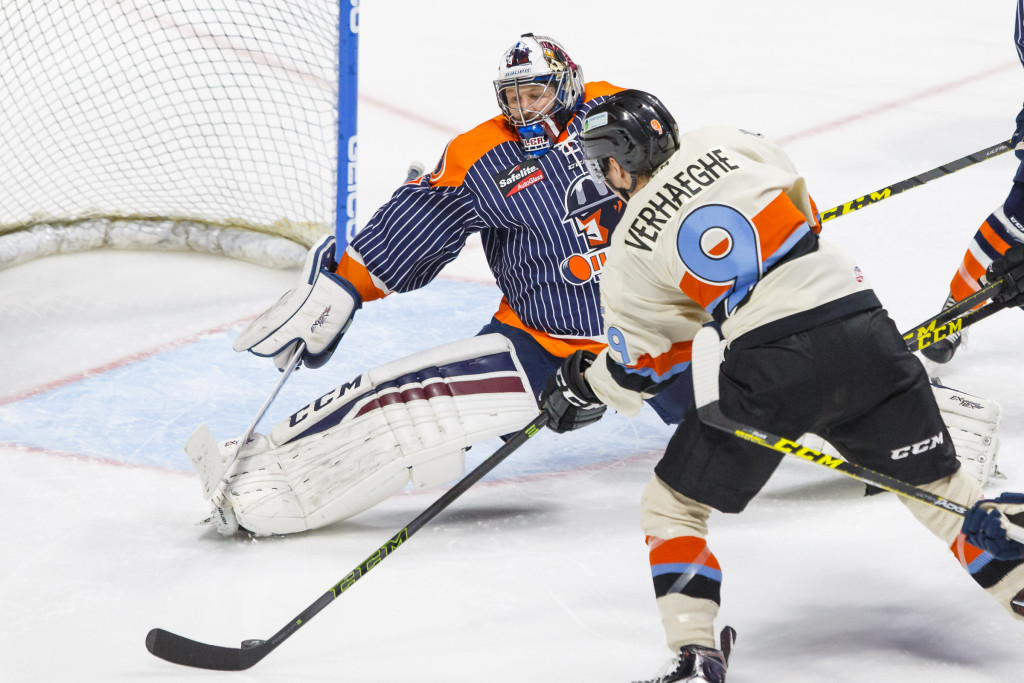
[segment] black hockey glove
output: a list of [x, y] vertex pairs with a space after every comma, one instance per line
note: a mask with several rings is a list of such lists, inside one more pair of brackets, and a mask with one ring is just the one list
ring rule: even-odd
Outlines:
[[962, 530], [968, 542], [992, 555], [998, 560], [1019, 560], [1024, 558], [1024, 545], [1009, 537], [1007, 530], [1011, 527], [1017, 531], [1022, 531], [1020, 526], [1024, 519], [1024, 494], [1007, 492], [994, 499], [977, 501], [965, 515]]
[[548, 427], [558, 433], [579, 429], [599, 420], [607, 408], [594, 393], [583, 374], [585, 370], [593, 364], [596, 355], [589, 351], [581, 350], [565, 359], [556, 372], [548, 378], [545, 388], [541, 396], [541, 406], [549, 415]]
[[1012, 146], [1018, 159], [1024, 161], [1024, 109], [1016, 116], [1016, 128], [1010, 140]]
[[986, 280], [991, 283], [1000, 278], [1003, 280], [1003, 285], [993, 299], [1008, 306], [1019, 306], [1024, 305], [1024, 243], [1009, 248], [1002, 256], [991, 263], [986, 271]]

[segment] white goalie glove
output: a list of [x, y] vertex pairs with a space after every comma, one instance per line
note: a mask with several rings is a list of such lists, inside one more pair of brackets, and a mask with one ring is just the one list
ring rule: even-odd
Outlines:
[[361, 297], [352, 285], [334, 272], [337, 265], [335, 255], [336, 242], [333, 236], [324, 236], [309, 252], [298, 284], [244, 329], [235, 340], [233, 347], [236, 351], [249, 351], [258, 356], [273, 357], [276, 366], [283, 370], [301, 340], [307, 348], [300, 359], [309, 368], [319, 368], [328, 361], [351, 323], [354, 314], [362, 305]]
[[963, 469], [974, 477], [983, 486], [994, 476], [999, 476], [996, 464], [996, 458], [1000, 445], [998, 431], [1002, 408], [995, 400], [982, 398], [944, 386], [932, 384], [933, 393]]

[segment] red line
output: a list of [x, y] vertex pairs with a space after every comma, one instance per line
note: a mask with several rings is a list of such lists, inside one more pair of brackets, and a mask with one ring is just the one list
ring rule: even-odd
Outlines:
[[398, 116], [441, 132], [453, 137], [463, 132], [447, 124], [436, 121], [408, 111], [392, 104], [361, 93], [359, 96], [359, 101], [384, 110], [396, 116]]
[[165, 343], [147, 350], [132, 354], [106, 364], [89, 369], [43, 385], [0, 399], [0, 406], [21, 401], [51, 390], [86, 379], [92, 376], [111, 371], [124, 366], [195, 342], [209, 335], [227, 331], [256, 316], [249, 316], [219, 326]]
[[852, 115], [832, 121], [780, 138], [776, 139], [777, 143], [784, 144], [797, 140], [816, 135], [895, 109], [905, 106], [911, 103], [953, 90], [962, 86], [988, 77], [1016, 66], [1019, 62], [1010, 62], [999, 66], [993, 67], [963, 78], [941, 85], [930, 88], [909, 96], [873, 107]]
[[0, 448], [5, 448], [32, 453], [50, 455], [98, 464], [135, 469], [143, 469], [192, 477], [193, 473], [182, 470], [147, 464], [126, 462], [95, 456], [47, 448], [43, 448], [7, 442], [0, 442]]

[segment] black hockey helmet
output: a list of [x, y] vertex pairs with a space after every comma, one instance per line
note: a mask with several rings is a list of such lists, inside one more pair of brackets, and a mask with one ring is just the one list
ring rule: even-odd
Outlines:
[[586, 114], [580, 138], [586, 159], [599, 163], [602, 173], [607, 171], [607, 158], [612, 157], [631, 175], [652, 175], [654, 170], [666, 162], [679, 147], [679, 136], [678, 127], [673, 117], [658, 98], [644, 91], [630, 89], [615, 94], [594, 107]]

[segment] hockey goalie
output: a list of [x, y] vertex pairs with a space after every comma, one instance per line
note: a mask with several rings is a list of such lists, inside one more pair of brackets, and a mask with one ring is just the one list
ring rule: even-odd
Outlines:
[[[371, 369], [302, 407], [263, 434], [255, 434], [239, 447], [237, 438], [218, 443], [204, 426], [197, 430], [185, 449], [214, 508], [210, 519], [220, 533], [231, 536], [241, 528], [255, 535], [287, 534], [320, 528], [352, 517], [410, 486], [421, 489], [451, 482], [464, 474], [466, 449], [481, 441], [518, 431], [538, 414], [537, 394], [510, 338], [492, 333], [444, 345]], [[235, 349], [273, 357], [282, 368], [300, 340], [306, 345], [306, 364], [317, 368], [333, 350], [350, 323], [357, 298], [334, 278], [334, 264], [327, 265], [334, 241], [329, 238], [313, 249], [297, 286], [251, 324], [236, 338]], [[934, 392], [963, 467], [983, 484], [996, 473], [1000, 408], [996, 402], [937, 385]]]
[[[222, 533], [231, 533], [240, 526], [256, 534], [281, 534], [317, 528], [346, 519], [409, 485], [423, 488], [455, 479], [463, 471], [464, 449], [481, 440], [518, 431], [537, 414], [537, 395], [564, 360], [582, 349], [597, 353], [605, 347], [599, 284], [609, 240], [623, 212], [624, 202], [585, 170], [578, 142], [585, 113], [622, 89], [604, 81], [584, 81], [581, 65], [553, 38], [526, 33], [501, 53], [493, 85], [498, 114], [450, 140], [433, 171], [400, 185], [339, 254], [331, 236], [313, 246], [295, 287], [242, 331], [233, 348], [269, 358], [282, 370], [299, 350], [301, 364], [314, 369], [326, 364], [363, 303], [422, 288], [458, 255], [470, 236], [477, 235], [502, 297], [496, 311], [475, 337], [375, 368], [300, 409], [267, 433], [248, 439], [234, 458], [236, 441], [217, 445], [209, 431], [199, 430], [186, 448], [215, 507], [213, 518]], [[967, 396], [966, 402], [940, 401], [962, 426], [949, 428], [960, 452], [971, 454], [981, 477], [990, 474], [994, 466], [998, 405]], [[693, 399], [688, 361], [650, 368], [650, 379], [658, 390], [643, 394], [644, 401], [668, 424], [677, 423]]]

